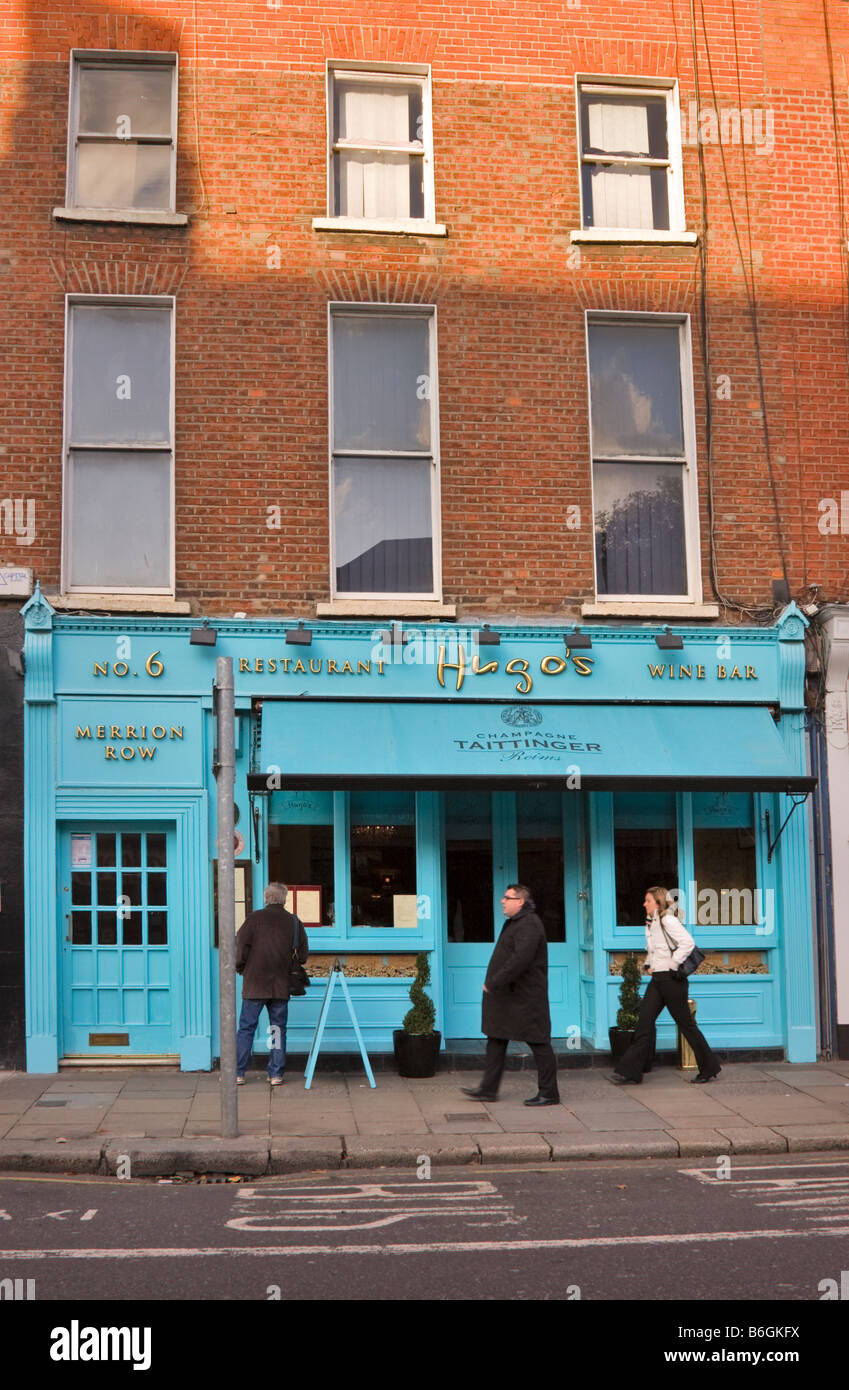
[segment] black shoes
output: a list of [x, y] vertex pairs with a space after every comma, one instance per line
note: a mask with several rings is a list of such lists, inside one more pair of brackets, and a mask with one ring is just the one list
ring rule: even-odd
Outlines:
[[692, 1078], [690, 1084], [705, 1084], [713, 1080], [721, 1072], [721, 1067], [714, 1072], [707, 1074], [700, 1072], [698, 1074], [695, 1078]]
[[551, 1106], [560, 1104], [560, 1097], [547, 1097], [537, 1093], [534, 1097], [527, 1099], [523, 1102], [525, 1106]]
[[461, 1092], [471, 1099], [486, 1102], [494, 1102], [498, 1100], [498, 1095], [485, 1092], [475, 1088], [469, 1088], [461, 1087]]
[[628, 1084], [641, 1084], [641, 1081], [632, 1078], [624, 1077], [617, 1073], [614, 1073], [609, 1079], [611, 1083], [618, 1086]]

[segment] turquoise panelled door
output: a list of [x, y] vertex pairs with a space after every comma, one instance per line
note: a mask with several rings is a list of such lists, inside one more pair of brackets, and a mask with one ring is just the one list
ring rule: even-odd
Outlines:
[[576, 898], [575, 849], [568, 832], [572, 819], [568, 817], [560, 791], [530, 790], [516, 793], [460, 792], [445, 794], [445, 848], [446, 932], [444, 964], [445, 986], [445, 1033], [448, 1038], [480, 1038], [482, 985], [495, 942], [504, 920], [499, 901], [509, 882], [523, 882], [531, 889], [538, 913], [545, 925], [549, 948], [549, 992], [553, 1037], [566, 1037], [578, 1034], [577, 967], [578, 936], [572, 899]]
[[175, 1005], [172, 975], [173, 921], [169, 903], [169, 868], [176, 859], [173, 832], [167, 827], [109, 825], [108, 829], [67, 828], [61, 839], [63, 1022], [62, 1052], [65, 1056], [128, 1055], [172, 1055], [176, 1050], [174, 1020]]

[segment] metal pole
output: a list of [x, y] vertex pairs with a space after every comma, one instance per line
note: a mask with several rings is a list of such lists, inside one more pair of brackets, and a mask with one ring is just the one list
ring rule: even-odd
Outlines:
[[234, 685], [232, 657], [218, 657], [216, 663], [217, 711], [217, 778], [219, 969], [220, 1055], [221, 1135], [226, 1138], [235, 1137], [239, 1134], [236, 1071], [235, 946], [234, 784], [235, 777]]

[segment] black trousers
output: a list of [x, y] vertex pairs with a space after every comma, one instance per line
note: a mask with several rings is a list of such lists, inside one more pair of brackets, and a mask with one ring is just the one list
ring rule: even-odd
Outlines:
[[[556, 1059], [550, 1041], [538, 1043], [527, 1042], [532, 1051], [538, 1072], [538, 1092], [548, 1099], [559, 1099]], [[509, 1040], [489, 1037], [487, 1043], [484, 1074], [480, 1083], [480, 1090], [493, 1096], [497, 1093], [504, 1068]]]
[[704, 1036], [693, 1021], [688, 1004], [688, 979], [676, 980], [670, 972], [657, 972], [652, 976], [643, 998], [633, 1041], [616, 1066], [616, 1072], [629, 1080], [640, 1081], [650, 1056], [656, 1020], [664, 1007], [668, 1009], [683, 1036], [693, 1049], [700, 1073], [714, 1074], [720, 1070], [720, 1064]]

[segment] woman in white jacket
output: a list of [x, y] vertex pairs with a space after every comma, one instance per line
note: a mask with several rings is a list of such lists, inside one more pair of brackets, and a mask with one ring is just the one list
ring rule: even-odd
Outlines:
[[701, 1084], [711, 1081], [721, 1070], [719, 1061], [690, 1015], [688, 1000], [688, 977], [679, 975], [678, 968], [694, 949], [695, 942], [680, 921], [665, 888], [653, 886], [645, 894], [647, 952], [644, 967], [652, 976], [643, 998], [632, 1044], [620, 1059], [611, 1080], [615, 1084], [640, 1084], [651, 1048], [655, 1022], [664, 1007], [668, 1009], [681, 1033], [693, 1049], [699, 1072], [692, 1082]]

